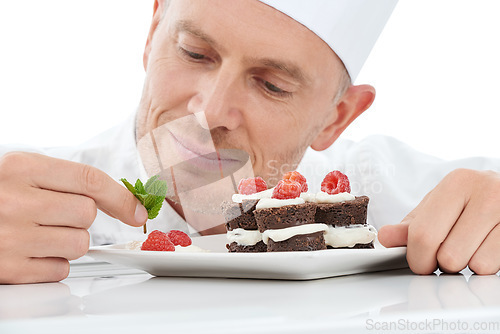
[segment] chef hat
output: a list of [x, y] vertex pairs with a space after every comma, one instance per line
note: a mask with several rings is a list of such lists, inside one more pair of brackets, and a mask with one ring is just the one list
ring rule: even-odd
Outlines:
[[376, 41], [396, 5], [397, 0], [259, 0], [278, 10], [292, 18], [306, 27], [326, 42], [343, 62], [353, 82], [356, 78]]

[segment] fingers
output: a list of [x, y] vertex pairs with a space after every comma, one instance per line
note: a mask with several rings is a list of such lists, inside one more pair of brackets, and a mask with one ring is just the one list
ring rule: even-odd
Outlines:
[[56, 282], [66, 278], [69, 274], [70, 267], [69, 263], [67, 259], [52, 257], [54, 258], [32, 258], [27, 261], [26, 266], [22, 269], [26, 271], [24, 275], [25, 280], [28, 282], [38, 283], [39, 282]]
[[[500, 207], [496, 204], [490, 208], [486, 208], [488, 200], [480, 196], [476, 196], [470, 200], [455, 224], [440, 247], [437, 254], [437, 259], [440, 269], [449, 273], [455, 273], [460, 271], [466, 267], [473, 256], [480, 247], [483, 242], [485, 248], [493, 251], [495, 246], [494, 237], [498, 232], [492, 230], [499, 221], [500, 213]], [[497, 255], [500, 250], [500, 236], [497, 236], [496, 243], [498, 247], [495, 252], [486, 255], [498, 264], [500, 259]], [[478, 256], [479, 261], [487, 261], [487, 259], [482, 259], [484, 254], [482, 250]], [[491, 230], [491, 235], [489, 242], [487, 237]], [[487, 265], [488, 269], [492, 270], [491, 265]]]
[[57, 281], [66, 277], [69, 269], [68, 260], [79, 258], [87, 252], [89, 245], [89, 234], [86, 229], [90, 227], [95, 219], [98, 208], [130, 225], [137, 226], [143, 225], [147, 219], [147, 211], [128, 190], [103, 172], [92, 167], [36, 154], [15, 152], [0, 156], [0, 283], [15, 283]]
[[406, 246], [408, 241], [408, 222], [405, 221], [401, 223], [396, 225], [386, 225], [381, 227], [378, 232], [378, 239], [381, 244], [385, 247], [397, 247]]
[[97, 207], [95, 202], [92, 198], [85, 196], [68, 193], [62, 193], [44, 189], [32, 188], [29, 191], [24, 201], [25, 211], [28, 219], [37, 224], [49, 226], [64, 226], [87, 229], [91, 226], [95, 219], [97, 214]]
[[440, 246], [447, 237], [449, 232], [453, 227], [460, 216], [466, 204], [466, 194], [464, 190], [464, 182], [457, 181], [457, 176], [451, 172], [427, 197], [416, 209], [414, 216], [409, 219], [407, 259], [410, 267], [416, 274], [430, 274], [438, 268], [437, 255]]
[[476, 251], [472, 257], [469, 262], [469, 268], [477, 274], [482, 275], [493, 275], [497, 273], [500, 269], [500, 224], [497, 224], [493, 230], [489, 234]]
[[63, 160], [48, 157], [36, 154], [20, 154], [9, 159], [17, 159], [16, 163], [25, 165], [26, 166], [36, 166], [36, 170], [31, 170], [27, 167], [24, 172], [28, 174], [33, 185], [40, 188], [61, 192], [84, 195], [93, 199], [97, 206], [114, 217], [129, 225], [136, 226], [141, 226], [147, 221], [147, 212], [137, 199], [128, 190], [99, 169], [90, 166]]
[[68, 276], [70, 267], [67, 259], [53, 257], [55, 258], [25, 258], [20, 261], [5, 260], [0, 262], [0, 268], [2, 268], [2, 272], [0, 272], [0, 284], [18, 284], [29, 283], [50, 282], [54, 282], [62, 280]]
[[[407, 258], [410, 268], [417, 274], [430, 274], [439, 266], [443, 271], [453, 273], [460, 271], [469, 264], [479, 273], [490, 273], [498, 271], [500, 264], [500, 236], [498, 230], [498, 224], [500, 220], [500, 176], [495, 172], [464, 170], [454, 171], [446, 176], [443, 180], [405, 220], [408, 225], [408, 241]], [[389, 234], [382, 235], [382, 240]]]
[[70, 260], [78, 259], [79, 258], [86, 254], [89, 248], [90, 240], [89, 232], [85, 229], [67, 227], [51, 226], [37, 226], [35, 229], [35, 233], [30, 234], [29, 238], [26, 243], [23, 251], [27, 257], [36, 257], [40, 258], [53, 257], [58, 257]]
[[428, 199], [432, 192], [432, 191], [425, 196], [419, 205], [406, 216], [400, 224], [394, 225], [386, 225], [381, 227], [378, 232], [378, 239], [381, 244], [385, 247], [397, 247], [406, 246], [408, 243], [408, 226], [419, 213], [425, 205]]
[[43, 226], [32, 224], [23, 225], [23, 231], [16, 230], [11, 227], [9, 230], [3, 229], [1, 234], [2, 240], [0, 244], [0, 262], [2, 257], [9, 259], [16, 258], [28, 258], [59, 257], [71, 260], [76, 259], [86, 254], [89, 248], [90, 235], [86, 229], [82, 229], [69, 227], [51, 226]]

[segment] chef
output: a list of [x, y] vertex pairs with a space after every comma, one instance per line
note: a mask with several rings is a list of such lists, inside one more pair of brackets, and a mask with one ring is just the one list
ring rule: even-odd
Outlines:
[[[138, 238], [146, 221], [149, 230], [183, 230], [193, 235], [224, 233], [223, 221], [217, 209], [222, 199], [234, 191], [235, 182], [243, 177], [262, 176], [272, 187], [286, 171], [297, 169], [305, 175], [312, 190], [317, 190], [323, 176], [335, 168], [350, 176], [353, 193], [371, 196], [368, 221], [379, 229], [379, 241], [387, 247], [407, 245], [407, 258], [411, 269], [418, 274], [430, 274], [438, 268], [446, 272], [458, 272], [467, 266], [479, 274], [493, 274], [500, 270], [500, 187], [499, 160], [478, 158], [449, 162], [420, 153], [394, 139], [374, 135], [359, 142], [338, 139], [342, 132], [371, 105], [375, 97], [375, 89], [369, 85], [353, 85], [355, 79], [395, 5], [396, 0], [264, 0], [210, 1], [182, 0], [156, 0], [144, 54], [145, 81], [142, 97], [136, 112], [121, 124], [78, 147], [37, 149], [0, 147], [0, 283], [22, 283], [56, 281], [68, 276], [70, 260], [83, 256], [90, 246], [126, 242]], [[145, 180], [157, 174], [167, 181], [169, 192], [159, 217], [147, 223], [147, 213], [134, 196], [117, 181], [121, 178]]]

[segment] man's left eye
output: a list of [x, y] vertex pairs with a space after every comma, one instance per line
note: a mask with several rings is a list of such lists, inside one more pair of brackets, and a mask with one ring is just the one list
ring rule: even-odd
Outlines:
[[291, 93], [284, 90], [273, 84], [268, 81], [264, 81], [264, 86], [265, 86], [267, 90], [276, 95], [281, 96], [287, 96], [291, 94]]
[[198, 53], [190, 51], [182, 47], [179, 47], [180, 52], [189, 58], [193, 59], [194, 60], [202, 60], [206, 59], [206, 56], [203, 54]]
[[267, 89], [273, 92], [280, 93], [284, 92], [283, 90], [278, 87], [267, 81], [265, 81], [265, 85]]
[[189, 51], [185, 50], [186, 54], [190, 57], [197, 60], [201, 60], [205, 58], [205, 55]]

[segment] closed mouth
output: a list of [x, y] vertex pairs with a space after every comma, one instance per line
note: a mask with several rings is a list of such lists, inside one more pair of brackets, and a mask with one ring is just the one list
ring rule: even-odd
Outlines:
[[183, 138], [179, 138], [169, 131], [177, 148], [177, 152], [185, 163], [187, 163], [205, 172], [219, 172], [219, 175], [223, 176], [233, 172], [242, 167], [249, 159], [248, 153], [238, 149], [220, 149], [218, 150], [213, 147], [202, 146], [191, 143]]

